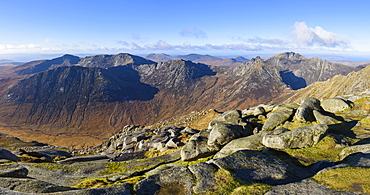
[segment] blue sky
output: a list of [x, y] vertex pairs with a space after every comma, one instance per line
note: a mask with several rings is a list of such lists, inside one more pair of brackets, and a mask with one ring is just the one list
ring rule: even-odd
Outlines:
[[370, 1], [366, 0], [324, 0], [319, 1], [273, 0], [235, 0], [221, 1], [195, 0], [179, 1], [159, 0], [155, 1], [143, 0], [30, 0], [0, 0], [0, 58], [22, 58], [19, 56], [37, 57], [42, 54], [57, 55], [65, 53], [76, 54], [113, 54], [125, 52], [140, 55], [152, 53], [182, 54], [195, 53], [224, 56], [276, 54], [287, 51], [293, 51], [308, 55], [315, 54], [348, 58], [353, 56], [359, 59], [370, 59], [370, 13], [368, 9], [370, 5]]

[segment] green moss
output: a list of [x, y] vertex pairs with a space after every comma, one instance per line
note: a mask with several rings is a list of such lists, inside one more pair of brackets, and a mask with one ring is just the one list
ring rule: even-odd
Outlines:
[[157, 150], [153, 150], [147, 151], [144, 153], [144, 156], [148, 158], [151, 158], [164, 155], [167, 154], [169, 154], [177, 151], [181, 149], [182, 148], [177, 148], [179, 149], [168, 149], [164, 151]]
[[301, 127], [308, 126], [309, 126], [317, 124], [317, 122], [304, 122], [294, 121], [296, 120], [293, 121], [285, 124], [281, 127], [291, 130]]
[[113, 184], [105, 178], [96, 178], [92, 179], [86, 179], [83, 181], [71, 187], [87, 189], [88, 188], [98, 188], [111, 187]]
[[286, 149], [282, 151], [284, 151], [290, 155], [298, 159], [301, 163], [305, 165], [309, 165], [317, 162], [320, 161], [326, 160], [327, 161], [331, 161], [335, 162], [335, 161], [339, 160], [339, 154], [342, 150], [344, 148], [336, 148], [336, 139], [331, 136], [326, 136], [315, 145], [312, 147], [305, 148], [299, 149]]
[[361, 98], [359, 99], [354, 101], [353, 103], [356, 104], [362, 105], [368, 102], [370, 102], [370, 97], [363, 97], [365, 98]]
[[185, 167], [196, 164], [201, 163], [207, 162], [208, 160], [212, 159], [214, 155], [209, 156], [204, 158], [201, 158], [197, 160], [191, 161], [185, 161], [179, 160], [173, 163], [176, 164], [180, 164], [176, 167]]
[[368, 194], [370, 193], [370, 168], [352, 167], [347, 167], [343, 168], [331, 169], [323, 173], [318, 174], [313, 177], [316, 181], [323, 184], [335, 189], [343, 191], [360, 192]]
[[254, 183], [255, 184], [247, 185], [243, 185], [237, 188], [232, 191], [231, 195], [242, 195], [240, 194], [247, 195], [260, 195], [264, 194], [268, 191], [272, 189], [272, 187], [271, 186], [266, 184]]
[[216, 181], [217, 185], [215, 186], [214, 191], [210, 191], [205, 194], [210, 195], [223, 195], [230, 194], [234, 195], [245, 194], [264, 194], [272, 188], [272, 187], [266, 184], [263, 184], [246, 182], [235, 177], [232, 173], [227, 170], [223, 169], [219, 169], [216, 173], [214, 177]]
[[98, 175], [104, 175], [108, 174], [119, 173], [126, 172], [127, 170], [127, 163], [125, 162], [110, 162], [104, 167], [108, 169], [99, 173], [101, 174]]
[[135, 176], [127, 179], [125, 179], [119, 182], [128, 183], [135, 184], [141, 180], [145, 178], [145, 176]]

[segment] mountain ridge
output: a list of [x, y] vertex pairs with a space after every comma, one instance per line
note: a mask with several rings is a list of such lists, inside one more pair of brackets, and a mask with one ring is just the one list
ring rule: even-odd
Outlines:
[[[281, 76], [281, 66], [270, 64], [259, 57], [253, 58], [249, 61], [233, 68], [225, 68], [180, 60], [155, 63], [146, 59], [128, 54], [118, 54], [116, 55], [101, 55], [79, 58], [72, 56], [66, 56], [49, 60], [34, 61], [20, 66], [15, 69], [20, 75], [12, 80], [1, 82], [3, 91], [1, 103], [0, 123], [10, 126], [22, 125], [55, 136], [59, 134], [85, 134], [101, 138], [105, 138], [126, 125], [140, 124], [147, 125], [195, 111], [214, 109], [221, 111], [232, 109], [244, 108], [272, 101], [284, 94], [293, 92]], [[30, 74], [23, 74], [21, 70], [39, 70], [39, 72]], [[46, 62], [47, 66], [43, 67], [44, 72], [36, 67]], [[72, 64], [69, 58], [75, 59]], [[315, 67], [313, 71], [321, 71]], [[308, 62], [302, 55], [303, 61]], [[312, 64], [306, 62], [307, 66]]]

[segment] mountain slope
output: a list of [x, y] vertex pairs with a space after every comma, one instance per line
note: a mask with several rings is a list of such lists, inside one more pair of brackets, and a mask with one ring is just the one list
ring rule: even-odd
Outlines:
[[305, 88], [301, 89], [297, 91], [290, 97], [285, 102], [296, 102], [300, 100], [305, 97], [315, 97], [320, 99], [334, 97], [339, 95], [356, 94], [360, 93], [369, 89], [370, 87], [370, 67], [368, 66], [363, 69], [359, 71], [350, 73], [346, 76], [340, 75], [335, 76], [327, 81], [314, 83]]
[[138, 56], [133, 55], [126, 53], [122, 53], [115, 55], [96, 55], [83, 58], [67, 54], [60, 57], [49, 60], [44, 60], [29, 62], [15, 68], [16, 70], [15, 72], [21, 75], [27, 75], [36, 73], [44, 71], [63, 66], [74, 66], [91, 67], [106, 68], [120, 66], [129, 64], [133, 65], [146, 64], [152, 64], [156, 62], [154, 62]]
[[276, 55], [265, 60], [266, 63], [271, 65], [277, 67], [284, 82], [291, 86], [292, 89], [299, 89], [307, 86], [314, 82], [319, 81], [324, 81], [338, 74], [347, 75], [348, 73], [357, 70], [353, 67], [347, 66], [340, 64], [336, 64], [316, 58], [312, 58], [308, 59], [297, 53], [291, 52], [287, 52]]
[[152, 60], [156, 62], [162, 62], [178, 60], [187, 60], [195, 62], [202, 63], [208, 65], [226, 67], [235, 67], [241, 65], [241, 64], [249, 61], [249, 60], [241, 56], [240, 56], [233, 58], [222, 58], [209, 55], [192, 54], [184, 55], [171, 56], [163, 53], [157, 54], [152, 53], [152, 54], [147, 55], [146, 58]]
[[[195, 110], [217, 109], [221, 110], [252, 106], [264, 102], [269, 101], [278, 94], [287, 89], [279, 76], [277, 69], [265, 63], [259, 57], [236, 68], [229, 69], [214, 67], [182, 60], [173, 61], [151, 64], [113, 66], [117, 60], [112, 60], [112, 56], [97, 56], [84, 59], [91, 59], [92, 63], [85, 66], [98, 66], [103, 67], [83, 67], [81, 62], [76, 66], [64, 66], [37, 73], [20, 80], [12, 85], [4, 94], [0, 110], [0, 124], [27, 127], [49, 136], [68, 135], [88, 135], [95, 139], [105, 138], [125, 125], [132, 124], [152, 124], [159, 121], [189, 113]], [[31, 139], [31, 135], [19, 132], [17, 136], [23, 139]]]

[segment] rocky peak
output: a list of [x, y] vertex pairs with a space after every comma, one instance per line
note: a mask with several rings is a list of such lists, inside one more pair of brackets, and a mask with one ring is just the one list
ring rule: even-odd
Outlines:
[[156, 62], [137, 56], [126, 53], [119, 53], [121, 54], [113, 55], [96, 55], [87, 57], [82, 59], [80, 63], [78, 64], [79, 66], [88, 67], [92, 67], [107, 68], [125, 65], [131, 64], [130, 65], [148, 64], [152, 64]]
[[143, 81], [149, 83], [150, 83], [154, 86], [161, 86], [165, 88], [176, 88], [180, 86], [188, 85], [191, 80], [199, 78], [208, 75], [215, 75], [215, 74], [208, 65], [198, 63], [194, 63], [190, 61], [180, 60], [174, 60], [176, 61], [159, 62], [161, 63], [150, 65], [141, 65], [134, 68], [139, 71]]
[[26, 68], [16, 71], [18, 74], [23, 75], [32, 74], [44, 71], [55, 68], [61, 66], [72, 66], [77, 64], [80, 60], [81, 59], [77, 56], [72, 55], [68, 54], [63, 55], [63, 56], [49, 60], [43, 61], [38, 62], [40, 63], [33, 64], [35, 63], [31, 63], [29, 64], [33, 66], [28, 67], [27, 66], [27, 63], [25, 66], [28, 68]]
[[356, 70], [352, 67], [339, 64], [335, 64], [327, 61], [324, 61], [318, 58], [306, 58], [297, 53], [291, 52], [286, 52], [271, 57], [265, 60], [266, 63], [276, 67], [280, 73], [281, 76], [284, 82], [289, 85], [293, 89], [299, 89], [317, 81], [323, 81], [328, 79], [334, 76], [339, 74], [346, 75], [350, 72]]

